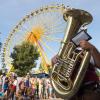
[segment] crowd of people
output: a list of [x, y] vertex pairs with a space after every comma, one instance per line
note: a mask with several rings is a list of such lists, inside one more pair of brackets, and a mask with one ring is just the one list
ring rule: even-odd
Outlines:
[[0, 78], [0, 97], [3, 98], [5, 99], [3, 100], [39, 100], [48, 99], [50, 100], [50, 98], [55, 98], [55, 94], [53, 89], [50, 83], [50, 79], [49, 77], [41, 78], [34, 77], [30, 77], [30, 75], [26, 75], [26, 77], [17, 77], [17, 76], [13, 74], [12, 73], [9, 77], [1, 75]]

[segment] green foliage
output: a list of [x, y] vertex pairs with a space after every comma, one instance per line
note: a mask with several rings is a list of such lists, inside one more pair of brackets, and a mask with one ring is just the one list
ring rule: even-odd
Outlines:
[[34, 45], [27, 42], [23, 42], [22, 45], [18, 45], [13, 48], [14, 49], [12, 53], [11, 52], [11, 57], [13, 60], [12, 64], [14, 67], [15, 71], [19, 76], [23, 76], [27, 74], [32, 68], [36, 67], [36, 60], [38, 60], [39, 54], [39, 53], [36, 46], [34, 46]]
[[2, 75], [2, 70], [0, 68], [0, 75]]

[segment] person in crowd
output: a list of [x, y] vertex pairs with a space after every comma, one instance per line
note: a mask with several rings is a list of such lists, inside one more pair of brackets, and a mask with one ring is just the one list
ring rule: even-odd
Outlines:
[[0, 92], [2, 92], [2, 88], [3, 82], [3, 75], [1, 75], [0, 78]]
[[32, 77], [30, 82], [31, 82], [32, 94], [33, 99], [35, 95], [35, 89], [36, 91], [35, 85], [35, 81], [34, 77]]
[[34, 82], [35, 86], [35, 95], [38, 99], [39, 97], [39, 82], [37, 77], [36, 77]]
[[19, 100], [19, 98], [20, 98], [24, 97], [25, 93], [24, 94], [25, 90], [25, 81], [23, 77], [22, 79], [19, 83], [19, 89], [16, 93], [16, 98]]
[[42, 80], [42, 98], [45, 99], [46, 99], [46, 82], [44, 77]]
[[30, 77], [29, 72], [26, 76], [25, 84], [26, 88], [30, 87], [31, 83], [30, 85]]
[[13, 76], [13, 79], [11, 83], [11, 88], [10, 93], [8, 97], [8, 98], [12, 98], [10, 99], [14, 100], [14, 97], [16, 93], [17, 84], [18, 84], [17, 80], [17, 76]]
[[3, 85], [4, 94], [7, 90], [8, 91], [9, 80], [8, 77], [6, 77], [4, 83], [4, 87]]
[[42, 99], [42, 79], [40, 77], [39, 82], [39, 99]]

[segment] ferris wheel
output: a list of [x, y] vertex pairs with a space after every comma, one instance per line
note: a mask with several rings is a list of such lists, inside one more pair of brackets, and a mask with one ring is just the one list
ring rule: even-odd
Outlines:
[[66, 9], [64, 5], [60, 5], [56, 4], [58, 5], [52, 5], [44, 7], [41, 8], [33, 11], [29, 14], [24, 17], [12, 30], [9, 34], [4, 44], [3, 43], [2, 56], [2, 62], [3, 66], [9, 67], [11, 69], [13, 68], [12, 63], [11, 65], [12, 60], [10, 56], [11, 52], [12, 52], [14, 47], [17, 45], [21, 44], [23, 41], [27, 41], [32, 43], [36, 45], [38, 48], [40, 55], [40, 60], [44, 67], [44, 68], [46, 72], [48, 68], [47, 66], [51, 64], [51, 58], [58, 52], [60, 45], [62, 39], [64, 35], [67, 23], [64, 21], [63, 17], [63, 13], [65, 9]]

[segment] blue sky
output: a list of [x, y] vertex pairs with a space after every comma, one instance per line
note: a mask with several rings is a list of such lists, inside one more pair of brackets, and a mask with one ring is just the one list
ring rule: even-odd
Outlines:
[[93, 21], [89, 27], [88, 31], [93, 38], [91, 42], [100, 50], [99, 38], [100, 38], [100, 11], [99, 12], [100, 6], [99, 8], [100, 1], [94, 0], [2, 0], [2, 1], [0, 0], [0, 32], [2, 33], [1, 37], [4, 41], [4, 36], [5, 38], [14, 26], [19, 21], [27, 14], [33, 10], [40, 7], [44, 5], [47, 5], [55, 3], [64, 3], [67, 7], [67, 5], [71, 7], [82, 9], [83, 9], [90, 12], [91, 13], [93, 17]]
[[99, 45], [100, 41], [100, 12], [99, 8], [100, 10], [99, 4], [100, 6], [100, 1], [94, 0], [0, 0], [0, 32], [2, 33], [0, 37], [1, 41], [4, 42], [6, 38], [8, 35], [8, 34], [12, 29], [24, 16], [28, 14], [32, 11], [37, 8], [39, 8], [43, 6], [57, 3], [59, 4], [63, 3], [65, 6], [69, 6], [73, 8], [77, 8], [85, 10], [91, 13], [93, 17], [93, 22], [89, 25], [88, 29], [88, 33], [92, 36], [93, 39], [90, 42], [95, 45], [98, 49], [100, 52], [100, 43]]

